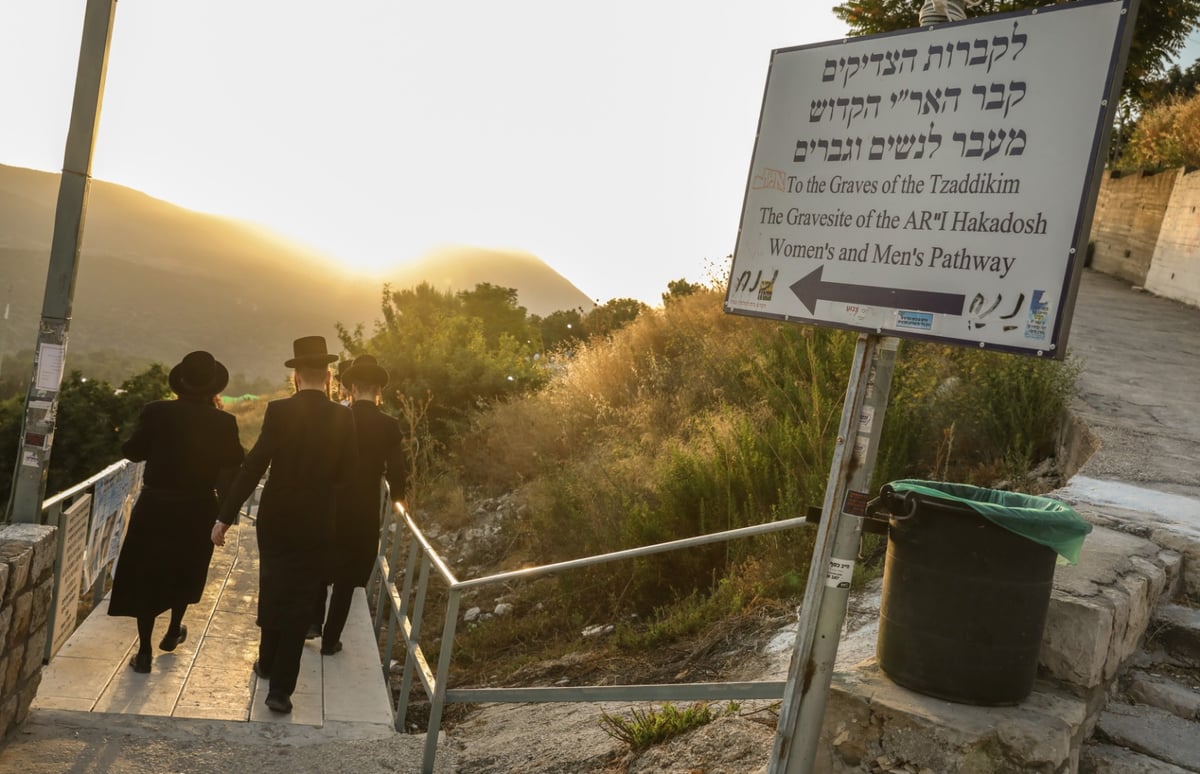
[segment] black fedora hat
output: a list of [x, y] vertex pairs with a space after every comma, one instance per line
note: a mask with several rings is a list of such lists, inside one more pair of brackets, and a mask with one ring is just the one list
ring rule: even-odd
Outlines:
[[284, 366], [288, 368], [316, 367], [325, 366], [339, 359], [336, 355], [328, 354], [325, 340], [323, 336], [308, 336], [295, 339], [293, 345], [294, 357], [284, 362]]
[[182, 361], [171, 369], [168, 376], [169, 387], [179, 396], [210, 396], [219, 394], [228, 385], [229, 375], [226, 367], [206, 351], [193, 351], [185, 356]]
[[343, 372], [340, 377], [343, 384], [352, 385], [386, 386], [389, 380], [388, 372], [382, 367], [378, 365], [376, 358], [370, 355], [361, 355], [354, 360], [352, 365]]

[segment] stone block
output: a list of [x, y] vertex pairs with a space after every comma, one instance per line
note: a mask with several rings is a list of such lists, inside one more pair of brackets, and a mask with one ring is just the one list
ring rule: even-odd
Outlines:
[[[8, 565], [9, 569], [8, 585], [5, 594], [4, 602], [10, 601], [22, 592], [26, 586], [33, 557], [33, 552], [32, 548], [24, 544], [8, 542], [0, 542], [0, 561]], [[0, 531], [0, 540], [2, 540], [2, 534], [10, 528]]]
[[1070, 769], [1091, 774], [1188, 774], [1187, 770], [1142, 754], [1113, 745], [1103, 744], [1087, 745], [1082, 749], [1078, 769]]
[[1184, 534], [1174, 529], [1161, 528], [1150, 531], [1150, 537], [1154, 542], [1173, 553], [1180, 555], [1180, 578], [1178, 582], [1181, 587], [1180, 593], [1192, 598], [1200, 598], [1200, 542], [1192, 534]]
[[41, 669], [44, 660], [46, 639], [48, 631], [47, 627], [43, 625], [40, 629], [36, 630], [30, 637], [26, 648], [24, 662], [19, 676], [22, 681], [26, 680]]
[[1150, 707], [1111, 703], [1101, 715], [1097, 728], [1104, 738], [1116, 744], [1191, 771], [1200, 770], [1200, 739], [1196, 738], [1195, 725], [1165, 711]]
[[32, 601], [30, 617], [30, 628], [35, 629], [41, 627], [47, 622], [49, 610], [53, 601], [54, 578], [50, 576], [42, 580], [32, 591]]
[[1131, 675], [1126, 693], [1129, 698], [1138, 704], [1156, 707], [1186, 720], [1200, 719], [1200, 692], [1171, 679], [1138, 670]]
[[27, 716], [34, 700], [41, 681], [41, 672], [39, 669], [21, 688], [18, 695], [18, 703], [15, 718], [15, 724], [23, 723]]
[[19, 681], [24, 658], [26, 645], [24, 641], [20, 641], [12, 646], [8, 653], [8, 660], [3, 678], [2, 690], [0, 690], [0, 697], [7, 697], [13, 695]]
[[1155, 612], [1154, 619], [1155, 624], [1152, 639], [1154, 645], [1162, 647], [1169, 654], [1183, 663], [1195, 667], [1200, 666], [1200, 610], [1181, 605], [1167, 604], [1159, 607]]
[[1124, 631], [1114, 638], [1114, 647], [1111, 653], [1113, 670], [1120, 670], [1137, 650], [1148, 627], [1160, 597], [1154, 593], [1154, 581], [1139, 571], [1122, 576], [1118, 586], [1128, 598], [1128, 614]]
[[1112, 608], [1112, 635], [1109, 639], [1102, 674], [1104, 681], [1111, 681], [1115, 676], [1122, 659], [1121, 652], [1129, 630], [1129, 624], [1133, 602], [1126, 590], [1118, 586], [1105, 588], [1100, 592]]
[[1103, 595], [1087, 598], [1076, 598], [1055, 591], [1051, 598], [1039, 658], [1039, 665], [1048, 676], [1085, 691], [1102, 683], [1113, 633], [1114, 613], [1111, 603]]
[[7, 590], [10, 573], [10, 569], [7, 563], [0, 561], [0, 603], [7, 599]]
[[1157, 564], [1163, 568], [1165, 575], [1165, 584], [1162, 594], [1164, 601], [1176, 599], [1183, 591], [1183, 556], [1176, 551], [1165, 549], [1158, 553]]
[[17, 709], [20, 701], [19, 695], [6, 693], [0, 696], [0, 738], [8, 734], [16, 724]]
[[7, 526], [0, 534], [0, 540], [28, 546], [32, 551], [29, 579], [34, 582], [39, 581], [51, 571], [56, 557], [57, 548], [56, 527], [47, 525], [21, 523]]
[[864, 771], [884, 758], [901, 771], [931, 770], [937, 772], [1059, 772], [1070, 766], [1087, 710], [1086, 703], [1040, 683], [1029, 698], [1016, 707], [983, 707], [953, 703], [918, 694], [900, 687], [887, 678], [873, 662], [864, 662], [849, 672], [836, 674], [825, 714], [815, 770], [822, 773], [839, 774]]
[[13, 614], [9, 635], [9, 643], [23, 642], [27, 637], [30, 630], [30, 622], [32, 614], [33, 595], [32, 591], [26, 591], [14, 599], [12, 606]]
[[13, 612], [13, 607], [10, 605], [0, 609], [0, 652], [6, 652], [10, 645], [9, 638]]

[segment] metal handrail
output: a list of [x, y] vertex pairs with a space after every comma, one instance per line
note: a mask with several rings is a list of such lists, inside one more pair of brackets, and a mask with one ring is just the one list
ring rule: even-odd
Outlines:
[[[597, 685], [518, 688], [449, 688], [447, 684], [462, 592], [486, 585], [531, 578], [607, 563], [812, 525], [806, 518], [795, 518], [670, 541], [459, 581], [399, 500], [384, 518], [383, 536], [368, 590], [375, 589], [374, 622], [377, 638], [383, 638], [383, 674], [387, 679], [397, 634], [404, 639], [405, 656], [400, 689], [394, 710], [395, 728], [403, 733], [409, 696], [414, 678], [419, 680], [431, 702], [421, 772], [433, 773], [443, 711], [446, 703], [588, 702], [628, 700], [632, 701], [782, 699], [785, 681], [754, 681], [606, 686]], [[436, 673], [430, 666], [418, 641], [431, 571], [436, 571], [449, 591]], [[398, 568], [402, 525], [411, 537], [404, 569]], [[397, 579], [402, 580], [403, 589], [396, 589]], [[383, 613], [390, 613], [385, 624]]]
[[[108, 478], [125, 470], [129, 467], [142, 464], [123, 459], [110, 465], [99, 472], [44, 500], [40, 514], [40, 523], [58, 528], [58, 536], [54, 566], [54, 583], [51, 609], [48, 615], [48, 624], [51, 635], [47, 637], [44, 660], [48, 661], [52, 656], [53, 638], [60, 595], [71, 591], [62, 587], [63, 555], [67, 547], [61, 527], [62, 516], [81, 496], [94, 493], [96, 486]], [[253, 524], [256, 520], [255, 508], [261, 496], [264, 483], [260, 480], [255, 490], [239, 510], [239, 518], [245, 517]], [[92, 607], [99, 605], [105, 594], [108, 565], [104, 565], [91, 583]], [[92, 533], [94, 513], [88, 508], [88, 535]], [[78, 595], [83, 597], [90, 593], [86, 590]], [[138, 492], [129, 492], [135, 498]]]
[[42, 508], [43, 514], [42, 523], [46, 524], [46, 513], [53, 513], [62, 505], [74, 500], [74, 498], [92, 488], [101, 480], [114, 473], [124, 469], [128, 465], [135, 464], [123, 458], [90, 477], [44, 500]]

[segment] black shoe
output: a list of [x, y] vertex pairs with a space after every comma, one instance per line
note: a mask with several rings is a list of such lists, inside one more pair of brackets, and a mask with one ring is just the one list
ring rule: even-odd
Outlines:
[[305, 638], [307, 640], [315, 639], [321, 636], [322, 632], [322, 627], [318, 624], [311, 624], [308, 629]]
[[261, 667], [260, 662], [257, 658], [253, 665], [253, 672], [260, 678], [264, 680], [269, 680], [270, 678], [269, 672]]
[[320, 650], [321, 655], [331, 656], [342, 651], [343, 647], [343, 643], [339, 641], [331, 645], [325, 645], [323, 644]]
[[173, 635], [168, 631], [164, 636], [160, 643], [160, 649], [169, 652], [174, 650], [178, 644], [186, 641], [187, 635], [187, 626], [181, 624], [177, 633]]
[[284, 714], [291, 713], [293, 706], [289, 697], [283, 695], [269, 694], [265, 701], [266, 706], [273, 712]]
[[138, 653], [131, 658], [129, 665], [136, 673], [151, 673], [151, 653]]

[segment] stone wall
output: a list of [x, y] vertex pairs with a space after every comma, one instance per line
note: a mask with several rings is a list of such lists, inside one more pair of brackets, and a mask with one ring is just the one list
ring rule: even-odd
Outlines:
[[1162, 220], [1152, 261], [1145, 283], [1146, 289], [1158, 295], [1191, 304], [1200, 306], [1200, 171], [1193, 170], [1179, 175]]
[[[1091, 234], [1094, 249], [1091, 264], [1092, 269], [1114, 276], [1137, 286], [1145, 286], [1167, 209], [1178, 179], [1184, 174], [1182, 168], [1153, 174], [1144, 172], [1115, 176], [1109, 171], [1105, 172], [1098, 197]], [[1193, 236], [1195, 232], [1195, 218], [1193, 214], [1191, 224]]]
[[54, 527], [31, 524], [15, 524], [0, 527], [0, 646], [0, 724], [0, 739], [25, 719], [40, 682], [48, 630], [47, 623], [53, 596], [56, 540]]

